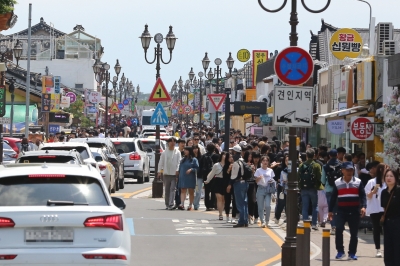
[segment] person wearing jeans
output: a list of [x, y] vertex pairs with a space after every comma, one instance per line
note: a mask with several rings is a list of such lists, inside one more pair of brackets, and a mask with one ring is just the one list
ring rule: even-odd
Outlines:
[[[258, 207], [258, 211], [262, 228], [266, 227], [269, 221], [271, 209], [271, 201], [272, 193], [276, 193], [276, 185], [274, 179], [273, 180], [274, 175], [274, 171], [270, 168], [268, 168], [269, 164], [269, 156], [262, 156], [261, 161], [261, 168], [258, 168], [255, 173], [254, 176], [258, 185], [256, 196], [257, 200]], [[265, 211], [265, 217], [264, 214], [264, 209]]]
[[318, 193], [317, 189], [313, 188], [308, 188], [310, 189], [302, 189], [300, 193], [302, 202], [302, 217], [303, 221], [308, 220], [308, 216], [309, 204], [311, 200], [312, 208], [312, 225], [314, 230], [316, 229], [318, 214], [317, 204], [318, 202]]
[[196, 188], [194, 202], [194, 210], [198, 210], [200, 206], [201, 194], [203, 186], [203, 178], [201, 178], [197, 177], [197, 179], [196, 184], [197, 182]]

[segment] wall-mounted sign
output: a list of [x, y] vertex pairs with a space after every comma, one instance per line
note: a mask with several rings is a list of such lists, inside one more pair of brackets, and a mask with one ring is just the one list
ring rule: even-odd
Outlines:
[[242, 49], [237, 52], [237, 59], [241, 62], [247, 62], [250, 58], [251, 54], [250, 54], [249, 50], [245, 49]]
[[259, 115], [263, 115], [267, 113], [267, 103], [263, 102], [234, 102], [234, 115], [241, 115], [248, 114]]
[[258, 65], [259, 65], [267, 61], [268, 59], [268, 50], [253, 50], [252, 52], [252, 56], [253, 74], [253, 87], [255, 90], [256, 86], [257, 71]]
[[346, 57], [351, 58], [356, 58], [360, 55], [362, 48], [363, 44], [362, 39], [359, 33], [353, 29], [348, 28], [344, 28], [336, 31], [332, 36], [330, 42], [330, 49], [332, 53], [337, 59], [342, 60], [346, 58]]
[[70, 102], [71, 104], [75, 102], [76, 100], [76, 94], [72, 92], [68, 92], [67, 94], [66, 92], [66, 96], [70, 98]]
[[54, 79], [54, 91], [57, 95], [58, 94], [60, 93], [60, 89], [61, 77], [59, 76], [55, 76]]
[[328, 131], [335, 135], [339, 135], [345, 132], [346, 130], [346, 120], [342, 119], [338, 120], [334, 120], [328, 121], [327, 125]]
[[374, 118], [372, 117], [351, 117], [350, 134], [350, 139], [353, 140], [360, 140], [369, 141], [374, 139]]
[[375, 135], [378, 136], [382, 136], [384, 133], [384, 123], [377, 123], [379, 124], [375, 124]]

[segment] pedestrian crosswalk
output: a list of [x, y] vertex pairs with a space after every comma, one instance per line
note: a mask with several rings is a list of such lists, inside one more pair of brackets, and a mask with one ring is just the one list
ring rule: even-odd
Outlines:
[[215, 235], [217, 234], [213, 227], [210, 224], [208, 220], [203, 220], [183, 219], [181, 220], [177, 219], [173, 219], [172, 222], [174, 224], [176, 232], [180, 235], [205, 235]]

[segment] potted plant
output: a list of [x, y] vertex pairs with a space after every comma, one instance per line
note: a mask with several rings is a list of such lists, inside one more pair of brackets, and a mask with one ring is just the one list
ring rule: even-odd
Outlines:
[[10, 24], [14, 14], [13, 12], [14, 8], [14, 4], [18, 3], [17, 2], [16, 0], [0, 0], [0, 30], [6, 30], [10, 28]]

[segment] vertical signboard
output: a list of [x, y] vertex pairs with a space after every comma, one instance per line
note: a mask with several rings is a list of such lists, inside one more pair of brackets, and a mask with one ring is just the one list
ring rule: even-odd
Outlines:
[[54, 91], [56, 94], [60, 94], [61, 92], [60, 88], [61, 78], [60, 76], [55, 76], [54, 79]]
[[5, 88], [4, 86], [0, 86], [0, 117], [3, 117], [6, 113], [6, 97]]
[[254, 90], [256, 87], [257, 69], [258, 65], [259, 65], [267, 61], [268, 59], [268, 50], [254, 50], [252, 51], [253, 77], [253, 86]]
[[42, 102], [41, 106], [42, 104], [41, 112], [50, 112], [51, 104], [51, 95], [46, 93], [42, 94], [42, 99], [41, 97]]

